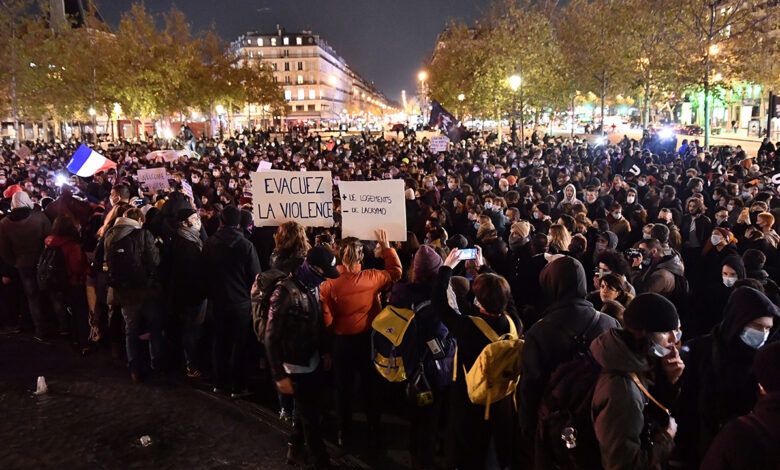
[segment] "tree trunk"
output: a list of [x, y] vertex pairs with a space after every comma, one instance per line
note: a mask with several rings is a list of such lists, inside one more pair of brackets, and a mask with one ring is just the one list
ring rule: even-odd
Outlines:
[[601, 106], [601, 136], [605, 135], [605, 103], [607, 88], [607, 84], [606, 71], [603, 69], [602, 80]]
[[643, 128], [647, 129], [649, 125], [650, 117], [649, 113], [650, 109], [649, 104], [650, 98], [649, 93], [650, 95], [650, 83], [648, 79], [645, 84], [644, 102], [643, 121]]
[[501, 117], [500, 112], [500, 108], [498, 104], [499, 103], [496, 103], [496, 107], [497, 127], [497, 135], [498, 141], [497, 139], [498, 144], [501, 144], [503, 140], [502, 137]]

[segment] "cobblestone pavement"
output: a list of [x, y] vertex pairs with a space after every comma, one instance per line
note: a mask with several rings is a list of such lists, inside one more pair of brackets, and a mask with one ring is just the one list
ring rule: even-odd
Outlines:
[[[96, 354], [84, 358], [74, 352], [63, 342], [42, 345], [26, 335], [0, 336], [0, 436], [4, 436], [0, 449], [0, 469], [160, 469], [175, 468], [198, 469], [292, 469], [285, 461], [286, 434], [273, 423], [260, 419], [241, 405], [173, 380], [160, 379], [134, 386], [129, 380], [127, 372], [106, 354]], [[39, 375], [45, 376], [50, 392], [36, 397], [33, 393]], [[151, 445], [144, 447], [139, 439], [146, 434], [151, 438]]]

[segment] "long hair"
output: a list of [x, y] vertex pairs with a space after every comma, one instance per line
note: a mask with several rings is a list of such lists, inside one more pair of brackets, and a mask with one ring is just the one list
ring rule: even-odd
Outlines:
[[564, 225], [558, 224], [553, 224], [548, 231], [551, 238], [550, 247], [556, 249], [558, 252], [567, 251], [571, 242], [571, 236], [568, 230]]
[[363, 252], [364, 246], [358, 239], [351, 237], [344, 240], [341, 252], [341, 260], [343, 265], [349, 268], [362, 263], [364, 255]]
[[288, 221], [279, 226], [274, 236], [275, 246], [277, 251], [287, 251], [298, 254], [303, 258], [310, 248], [304, 227], [294, 221]]

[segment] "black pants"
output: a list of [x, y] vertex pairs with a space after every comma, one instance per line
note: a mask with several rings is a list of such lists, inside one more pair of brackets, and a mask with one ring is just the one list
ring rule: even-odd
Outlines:
[[[47, 292], [57, 319], [60, 332], [70, 332], [73, 341], [78, 343], [81, 347], [87, 346], [89, 333], [88, 312], [85, 285], [78, 286], [68, 286], [65, 290], [57, 292], [53, 291]], [[72, 316], [67, 313], [69, 308]]]
[[452, 425], [455, 436], [453, 440], [454, 449], [452, 449], [457, 469], [462, 470], [506, 469], [511, 465], [512, 446], [514, 445], [514, 425], [515, 415], [512, 397], [507, 397], [491, 405], [489, 420], [484, 420], [484, 406], [472, 404], [467, 396], [464, 383], [460, 381], [454, 384], [452, 409], [454, 418]]
[[352, 423], [351, 408], [355, 376], [359, 377], [368, 425], [372, 429], [377, 430], [380, 419], [380, 408], [378, 398], [378, 375], [373, 366], [371, 359], [371, 347], [370, 332], [357, 335], [334, 335], [333, 340], [333, 346], [332, 350], [334, 373], [336, 384], [339, 429], [346, 434], [350, 433]]
[[249, 306], [219, 306], [215, 305], [213, 313], [214, 319], [214, 383], [216, 387], [224, 390], [241, 391], [246, 388], [245, 369], [247, 358], [247, 347], [252, 325], [251, 310]]
[[293, 432], [290, 437], [290, 445], [301, 445], [306, 443], [312, 456], [314, 457], [316, 464], [322, 465], [328, 462], [329, 458], [322, 438], [321, 425], [321, 411], [320, 404], [323, 384], [321, 367], [313, 372], [301, 374], [291, 374], [290, 378], [293, 383], [295, 409], [293, 421]]
[[437, 443], [446, 429], [442, 421], [446, 404], [446, 390], [434, 392], [434, 401], [429, 405], [420, 407], [415, 404], [409, 403], [410, 417], [410, 453], [414, 462], [427, 467], [432, 467], [436, 456]]

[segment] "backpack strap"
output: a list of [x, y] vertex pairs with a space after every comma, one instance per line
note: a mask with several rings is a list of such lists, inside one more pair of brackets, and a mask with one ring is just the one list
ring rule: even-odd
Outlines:
[[[469, 317], [475, 325], [487, 338], [491, 343], [497, 341], [501, 338], [488, 324], [485, 320], [479, 317], [475, 316], [469, 316]], [[509, 335], [514, 338], [518, 337], [517, 329], [513, 321], [510, 316], [505, 314], [505, 316], [509, 324]]]
[[430, 299], [422, 302], [418, 304], [414, 304], [411, 306], [411, 310], [412, 310], [417, 314], [424, 309], [431, 305], [431, 301]]
[[670, 411], [665, 407], [651, 395], [642, 383], [636, 373], [632, 372], [629, 374], [636, 385], [637, 385], [644, 395], [656, 405], [668, 415], [671, 416]]
[[586, 328], [581, 335], [583, 339], [587, 340], [591, 335], [593, 331], [596, 327], [600, 319], [601, 313], [597, 310]]

